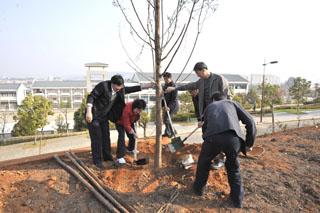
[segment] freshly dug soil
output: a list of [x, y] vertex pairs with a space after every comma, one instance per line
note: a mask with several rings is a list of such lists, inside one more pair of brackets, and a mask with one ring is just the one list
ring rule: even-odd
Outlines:
[[[237, 212], [318, 212], [320, 208], [320, 128], [313, 126], [272, 134], [257, 138], [255, 146], [263, 147], [266, 151], [258, 158], [251, 158], [243, 156], [239, 158], [241, 165], [245, 195], [243, 209], [234, 209], [228, 199], [230, 191], [225, 170], [211, 170], [205, 195], [201, 197], [193, 195], [191, 188], [191, 184], [194, 179], [196, 169], [196, 165], [186, 170], [181, 167], [181, 160], [191, 153], [196, 162], [201, 148], [201, 144], [187, 145], [177, 153], [171, 153], [166, 145], [170, 142], [166, 137], [163, 141], [162, 169], [154, 169], [155, 138], [139, 139], [139, 159], [148, 157], [150, 161], [149, 165], [141, 166], [133, 164], [133, 157], [130, 153], [125, 156], [127, 163], [119, 168], [115, 167], [112, 162], [104, 162], [105, 169], [101, 170], [92, 165], [90, 150], [75, 153], [105, 185], [114, 191], [124, 200], [139, 212], [156, 212], [161, 209], [165, 212], [224, 212], [228, 211]], [[52, 157], [48, 159], [2, 167], [0, 173], [0, 212], [108, 212], [103, 206], [82, 183], [63, 169]], [[61, 159], [69, 165], [75, 168], [67, 157], [61, 155]], [[117, 147], [113, 146], [112, 151], [114, 155]], [[175, 196], [173, 202], [168, 201]]]

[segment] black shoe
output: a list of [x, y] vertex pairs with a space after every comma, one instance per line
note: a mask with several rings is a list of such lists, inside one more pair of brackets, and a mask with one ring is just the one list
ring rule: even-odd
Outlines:
[[203, 189], [199, 189], [199, 188], [195, 186], [194, 182], [193, 180], [192, 185], [193, 193], [198, 196], [203, 196], [205, 188], [205, 186], [203, 187], [201, 188]]
[[103, 158], [105, 159], [102, 160], [107, 161], [114, 161], [114, 158], [110, 155]]
[[100, 169], [104, 169], [102, 162], [98, 162], [100, 163], [97, 163], [94, 165]]
[[242, 203], [238, 202], [233, 202], [234, 207], [236, 208], [240, 208], [241, 210], [242, 206]]
[[166, 133], [162, 135], [162, 137], [166, 137], [170, 136]]

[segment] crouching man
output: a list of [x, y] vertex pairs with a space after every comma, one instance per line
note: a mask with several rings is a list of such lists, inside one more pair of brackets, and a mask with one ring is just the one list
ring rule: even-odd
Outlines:
[[[118, 132], [117, 156], [117, 161], [121, 164], [125, 164], [126, 162], [124, 158], [125, 150], [126, 150], [125, 141], [125, 136], [124, 132], [126, 132], [127, 137], [129, 138], [129, 142], [127, 150], [129, 153], [133, 153], [136, 141], [138, 137], [137, 133], [136, 132], [134, 123], [140, 119], [141, 113], [145, 108], [146, 107], [146, 103], [145, 101], [141, 99], [134, 100], [136, 101], [126, 103], [126, 105], [122, 113], [121, 117], [116, 123], [116, 128]], [[135, 151], [138, 153], [138, 150]]]
[[[225, 165], [227, 172], [228, 180], [231, 190], [230, 197], [235, 207], [241, 208], [244, 195], [242, 184], [242, 178], [240, 168], [240, 164], [238, 160], [238, 155], [240, 151], [246, 154], [246, 151], [251, 151], [257, 133], [255, 122], [251, 115], [242, 108], [239, 103], [226, 99], [226, 95], [222, 92], [217, 92], [212, 94], [212, 103], [208, 105], [204, 113], [204, 124], [205, 130], [203, 136], [204, 142], [203, 142], [197, 165], [196, 177], [193, 183], [193, 190], [195, 194], [200, 196], [203, 195], [210, 169], [211, 160], [217, 156], [221, 152], [225, 153], [226, 157]], [[246, 138], [244, 139], [240, 126], [239, 121], [246, 125]]]

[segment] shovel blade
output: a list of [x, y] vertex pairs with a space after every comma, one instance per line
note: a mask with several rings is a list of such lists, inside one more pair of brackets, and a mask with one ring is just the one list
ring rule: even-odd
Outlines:
[[169, 150], [173, 153], [179, 150], [184, 147], [184, 146], [183, 142], [180, 137], [175, 137], [177, 138], [172, 139], [171, 143], [169, 144], [168, 145]]

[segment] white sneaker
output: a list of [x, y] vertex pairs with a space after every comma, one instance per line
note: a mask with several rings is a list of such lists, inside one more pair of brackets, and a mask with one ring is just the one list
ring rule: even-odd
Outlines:
[[119, 164], [125, 164], [126, 162], [124, 158], [118, 158], [117, 161]]
[[[133, 155], [134, 151], [134, 150], [129, 151], [128, 149], [127, 151], [128, 153], [132, 153]], [[139, 150], [136, 150], [136, 154], [139, 154]]]

